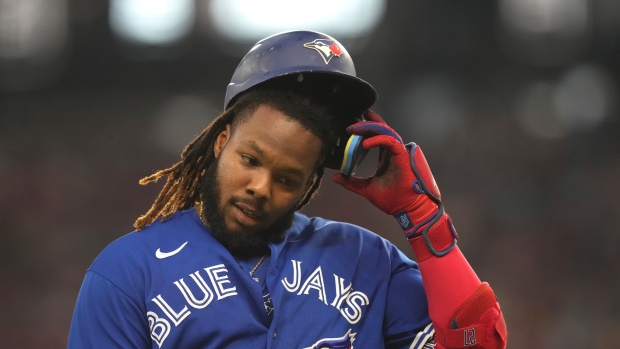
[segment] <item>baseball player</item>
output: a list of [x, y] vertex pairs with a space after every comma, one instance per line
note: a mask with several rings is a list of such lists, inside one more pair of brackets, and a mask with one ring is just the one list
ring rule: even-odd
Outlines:
[[[225, 93], [225, 111], [185, 148], [178, 163], [141, 180], [142, 185], [166, 177], [167, 181], [149, 211], [135, 221], [135, 231], [118, 239], [105, 248], [87, 271], [75, 307], [68, 343], [69, 348], [402, 348], [506, 348], [507, 332], [500, 307], [489, 284], [481, 282], [456, 245], [458, 236], [442, 203], [440, 193], [419, 145], [407, 143], [377, 115], [369, 110], [378, 96], [370, 84], [357, 77], [351, 58], [341, 43], [324, 34], [305, 30], [276, 34], [257, 43], [240, 62]], [[369, 200], [375, 207], [397, 219], [416, 256], [417, 263], [409, 259], [387, 240], [359, 226], [304, 215], [298, 212], [316, 193], [326, 168], [336, 170], [333, 181]], [[366, 150], [379, 147], [381, 153], [375, 174], [366, 179], [351, 174]]]

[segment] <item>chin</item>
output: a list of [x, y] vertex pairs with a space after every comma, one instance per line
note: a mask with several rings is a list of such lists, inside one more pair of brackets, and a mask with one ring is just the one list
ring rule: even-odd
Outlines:
[[226, 230], [229, 234], [233, 234], [239, 236], [249, 236], [258, 235], [258, 232], [261, 230], [260, 227], [248, 227], [238, 224], [227, 224], [226, 226]]

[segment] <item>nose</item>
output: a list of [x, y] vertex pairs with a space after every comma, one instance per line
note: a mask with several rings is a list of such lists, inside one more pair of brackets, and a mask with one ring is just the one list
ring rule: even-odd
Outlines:
[[254, 172], [246, 188], [246, 192], [251, 195], [258, 199], [269, 199], [271, 195], [271, 175], [266, 171], [254, 171]]

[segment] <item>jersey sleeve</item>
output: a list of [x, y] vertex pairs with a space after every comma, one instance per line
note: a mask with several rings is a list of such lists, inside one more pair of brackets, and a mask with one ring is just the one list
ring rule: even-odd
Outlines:
[[435, 332], [428, 311], [428, 304], [420, 273], [416, 263], [407, 259], [400, 251], [393, 251], [393, 268], [389, 284], [385, 310], [384, 329], [385, 348], [394, 349], [399, 348], [418, 349], [434, 347], [434, 336]]
[[147, 319], [139, 305], [111, 281], [94, 271], [88, 271], [82, 285], [76, 302], [68, 339], [68, 348], [150, 348], [151, 344]]

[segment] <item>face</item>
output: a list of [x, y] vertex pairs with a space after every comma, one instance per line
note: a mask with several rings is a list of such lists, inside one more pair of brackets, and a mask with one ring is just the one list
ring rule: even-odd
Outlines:
[[230, 124], [218, 137], [214, 147], [216, 160], [205, 175], [201, 190], [203, 202], [202, 212], [215, 236], [233, 253], [244, 254], [263, 253], [267, 242], [275, 242], [282, 239], [284, 232], [290, 227], [296, 207], [315, 177], [315, 171], [321, 147], [321, 140], [288, 116], [268, 106], [263, 105], [233, 129]]

